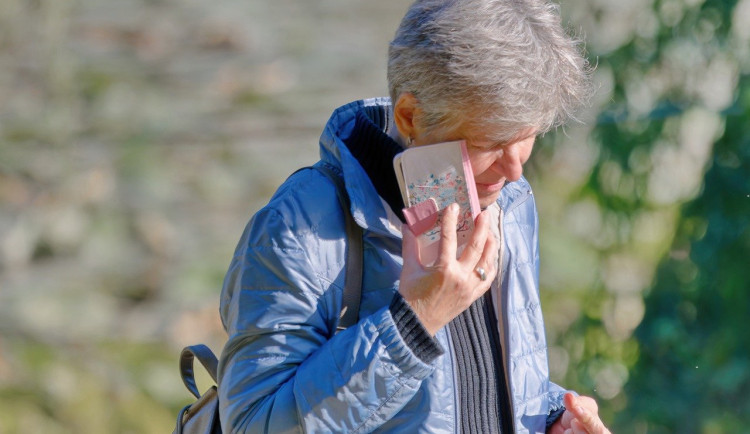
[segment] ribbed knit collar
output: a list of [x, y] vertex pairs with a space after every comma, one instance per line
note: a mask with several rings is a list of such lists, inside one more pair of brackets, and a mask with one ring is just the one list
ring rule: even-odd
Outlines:
[[386, 133], [391, 110], [390, 106], [366, 106], [357, 111], [355, 117], [355, 124], [349, 137], [343, 140], [349, 150], [365, 171], [379, 195], [387, 203], [402, 222], [404, 221], [403, 212], [404, 205], [393, 166], [393, 157], [403, 150], [402, 146], [394, 140]]

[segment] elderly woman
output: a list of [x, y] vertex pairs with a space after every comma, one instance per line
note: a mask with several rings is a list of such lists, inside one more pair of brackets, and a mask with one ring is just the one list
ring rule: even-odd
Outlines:
[[[332, 181], [313, 169], [292, 175], [247, 225], [226, 277], [221, 300], [221, 316], [230, 337], [220, 359], [220, 413], [224, 432], [464, 432], [471, 433], [552, 432], [608, 432], [599, 419], [595, 401], [569, 393], [549, 380], [546, 344], [538, 293], [538, 226], [534, 199], [522, 172], [537, 136], [563, 123], [588, 96], [588, 67], [575, 42], [564, 33], [556, 6], [541, 0], [416, 0], [405, 16], [390, 47], [388, 73], [391, 97], [352, 102], [334, 111], [320, 139], [321, 161], [341, 175], [351, 202], [351, 216], [363, 230], [364, 258], [359, 323], [337, 334], [335, 328], [342, 305], [347, 238], [344, 228], [347, 217], [336, 198], [336, 189]], [[467, 248], [456, 257], [456, 205], [444, 210], [438, 263], [427, 268], [420, 261], [415, 235], [403, 223], [403, 205], [391, 161], [404, 148], [462, 139], [466, 141], [482, 210]]]

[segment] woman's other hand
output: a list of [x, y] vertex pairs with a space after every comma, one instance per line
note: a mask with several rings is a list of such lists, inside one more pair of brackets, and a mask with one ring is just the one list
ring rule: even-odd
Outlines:
[[[458, 204], [451, 204], [444, 212], [441, 228], [441, 235], [438, 258], [434, 266], [426, 267], [420, 263], [417, 238], [405, 224], [402, 229], [403, 235], [403, 267], [400, 279], [399, 291], [427, 330], [433, 336], [444, 326], [466, 309], [489, 289], [497, 273], [497, 244], [489, 226], [489, 214], [485, 212], [480, 213], [475, 222], [475, 229], [460, 257], [456, 260], [457, 244], [456, 227], [459, 209]], [[486, 279], [481, 280], [476, 268], [482, 268], [486, 274]]]
[[598, 407], [595, 400], [589, 397], [581, 396], [577, 397], [571, 393], [567, 393], [564, 398], [566, 410], [563, 414], [550, 428], [548, 434], [612, 434], [605, 426], [598, 415]]

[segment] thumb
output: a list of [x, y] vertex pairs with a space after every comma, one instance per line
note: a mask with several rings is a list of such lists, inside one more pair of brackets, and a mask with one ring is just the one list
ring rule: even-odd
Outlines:
[[580, 424], [582, 425], [588, 433], [603, 434], [609, 434], [610, 432], [603, 424], [596, 411], [586, 407], [585, 402], [585, 398], [578, 397], [568, 392], [564, 397], [564, 402], [567, 410], [571, 411]]
[[573, 411], [572, 410], [573, 408], [576, 404], [576, 395], [572, 393], [569, 392], [564, 394], [563, 401], [566, 409]]

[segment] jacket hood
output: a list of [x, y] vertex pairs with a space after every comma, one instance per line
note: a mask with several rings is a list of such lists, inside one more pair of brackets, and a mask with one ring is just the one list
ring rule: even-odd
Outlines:
[[[400, 227], [397, 227], [389, 220], [387, 206], [380, 198], [376, 190], [365, 171], [346, 146], [345, 141], [353, 134], [356, 122], [356, 113], [366, 107], [376, 106], [381, 107], [388, 112], [390, 118], [391, 98], [381, 97], [355, 101], [340, 107], [334, 111], [326, 125], [320, 139], [320, 152], [321, 160], [342, 170], [345, 186], [351, 202], [351, 213], [357, 223], [362, 227], [368, 230], [401, 238]], [[388, 125], [382, 125], [384, 131]]]

